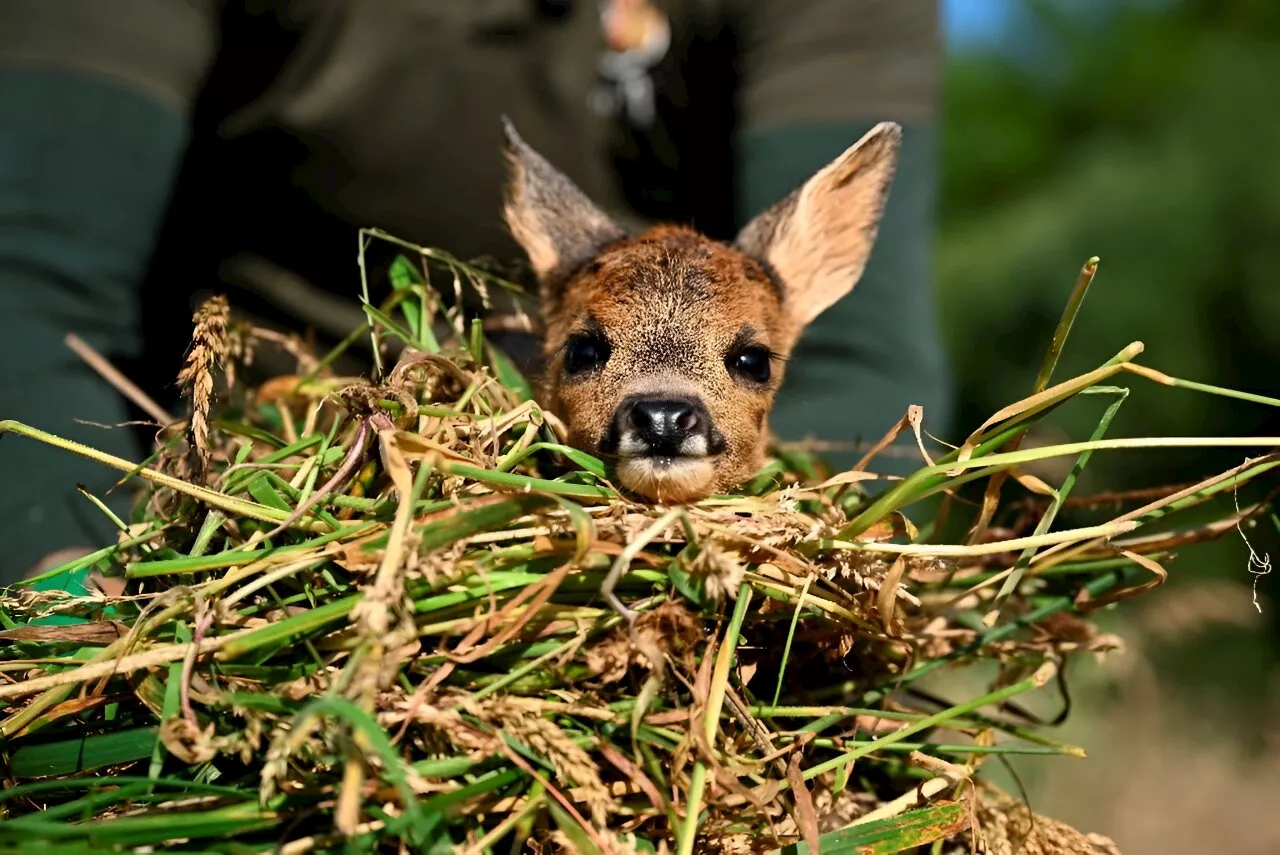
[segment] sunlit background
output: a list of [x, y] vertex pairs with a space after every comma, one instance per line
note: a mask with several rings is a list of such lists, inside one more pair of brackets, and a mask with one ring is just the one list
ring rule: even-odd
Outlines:
[[[1101, 267], [1067, 348], [1062, 377], [1097, 367], [1134, 339], [1146, 343], [1143, 362], [1173, 375], [1275, 395], [1280, 383], [1280, 165], [1280, 120], [1273, 88], [1280, 79], [1280, 5], [1270, 0], [949, 0], [944, 3], [948, 48], [938, 269], [945, 323], [968, 426], [1026, 391], [1082, 261], [1100, 255]], [[1280, 853], [1280, 822], [1272, 811], [1280, 792], [1280, 687], [1276, 667], [1277, 609], [1275, 576], [1258, 579], [1260, 614], [1252, 599], [1247, 547], [1235, 531], [1215, 543], [1188, 549], [1173, 565], [1169, 585], [1122, 608], [1107, 626], [1126, 640], [1128, 652], [1072, 674], [1074, 715], [1060, 736], [1088, 747], [1089, 760], [1013, 763], [1037, 809], [1113, 837], [1124, 853]], [[1280, 424], [1266, 408], [1207, 398], [1133, 379], [1113, 435], [1277, 434]], [[1088, 490], [1185, 482], [1245, 459], [1240, 455], [1128, 454], [1097, 462]], [[1061, 437], [1083, 438], [1097, 422], [1103, 404], [1063, 411], [1052, 420]], [[1280, 558], [1274, 526], [1249, 534], [1256, 552]]]

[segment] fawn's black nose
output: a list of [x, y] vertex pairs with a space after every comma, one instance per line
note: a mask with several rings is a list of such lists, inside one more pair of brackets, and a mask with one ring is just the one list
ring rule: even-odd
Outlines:
[[630, 411], [630, 425], [641, 441], [659, 453], [678, 453], [685, 440], [693, 436], [701, 430], [705, 421], [692, 403], [676, 399], [658, 399], [637, 401]]
[[696, 399], [679, 397], [631, 396], [624, 400], [615, 413], [613, 431], [619, 453], [630, 456], [701, 456], [718, 452], [716, 446], [722, 443], [713, 428], [711, 418], [704, 405]]

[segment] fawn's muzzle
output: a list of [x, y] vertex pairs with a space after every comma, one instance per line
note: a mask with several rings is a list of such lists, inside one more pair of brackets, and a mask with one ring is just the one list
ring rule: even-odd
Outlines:
[[653, 395], [632, 395], [624, 399], [616, 409], [605, 443], [606, 449], [622, 457], [703, 457], [724, 451], [724, 439], [715, 429], [712, 418], [704, 405], [697, 398]]

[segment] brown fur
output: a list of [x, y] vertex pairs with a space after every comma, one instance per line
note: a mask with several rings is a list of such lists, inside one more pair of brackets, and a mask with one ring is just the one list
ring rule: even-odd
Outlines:
[[[880, 125], [795, 192], [744, 228], [734, 246], [713, 241], [686, 227], [664, 224], [630, 239], [565, 178], [506, 126], [512, 175], [504, 213], [510, 229], [526, 251], [540, 280], [545, 325], [542, 403], [568, 424], [571, 444], [598, 455], [622, 399], [638, 394], [678, 395], [702, 401], [724, 445], [722, 452], [686, 459], [669, 471], [652, 468], [644, 457], [611, 460], [621, 485], [642, 497], [661, 502], [687, 502], [737, 487], [762, 465], [768, 437], [767, 418], [783, 376], [784, 361], [806, 324], [854, 287], [871, 250], [893, 174], [900, 133], [896, 125]], [[602, 368], [581, 376], [565, 376], [565, 342], [590, 329], [606, 338], [612, 351]], [[762, 386], [729, 372], [726, 356], [748, 341], [774, 353], [770, 380]]]

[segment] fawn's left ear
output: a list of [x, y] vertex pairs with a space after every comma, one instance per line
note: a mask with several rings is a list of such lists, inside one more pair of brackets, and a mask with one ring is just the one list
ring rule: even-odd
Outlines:
[[525, 251], [538, 278], [544, 299], [555, 300], [567, 276], [596, 256], [608, 244], [626, 236], [623, 230], [593, 204], [581, 190], [521, 138], [510, 121], [504, 116], [503, 123], [510, 174], [505, 197], [504, 218], [512, 234]]
[[737, 247], [752, 257], [767, 263], [781, 280], [787, 305], [786, 311], [798, 331], [849, 292], [861, 277], [873, 247], [894, 175], [901, 138], [901, 126], [886, 122], [876, 127], [791, 194], [745, 226], [736, 239]]

